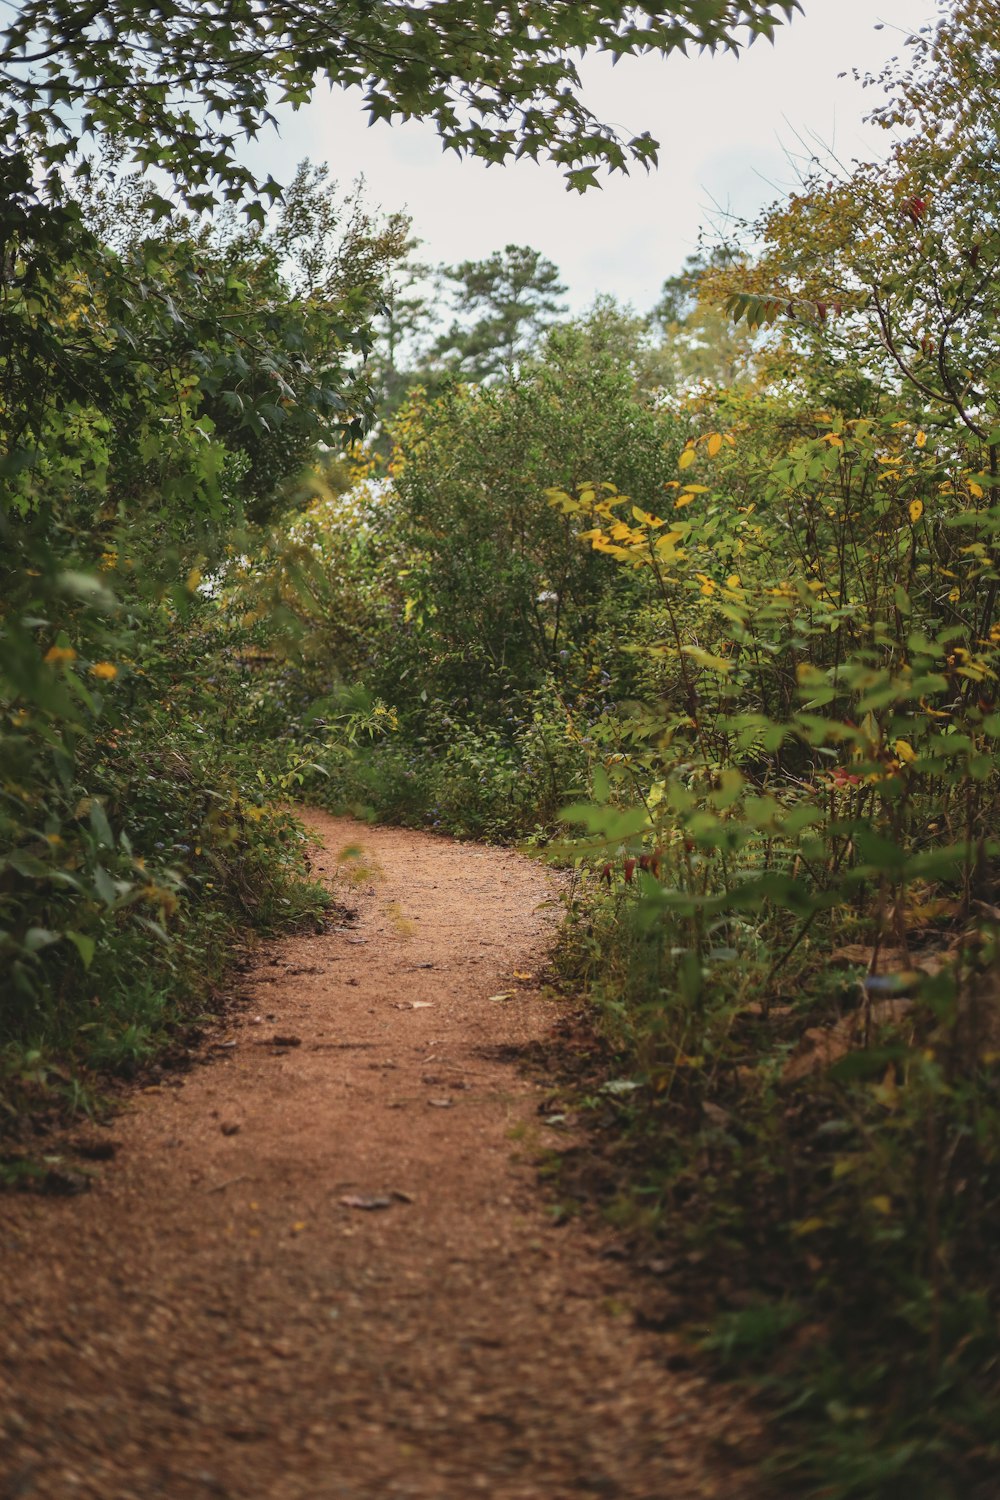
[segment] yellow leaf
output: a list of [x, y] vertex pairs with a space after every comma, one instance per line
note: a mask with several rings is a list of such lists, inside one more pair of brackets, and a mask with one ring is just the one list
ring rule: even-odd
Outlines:
[[816, 1217], [812, 1217], [792, 1224], [792, 1230], [795, 1235], [799, 1237], [807, 1236], [825, 1228], [825, 1222], [822, 1218]]
[[195, 592], [202, 580], [202, 573], [196, 566], [190, 570], [186, 580], [186, 588], [189, 593]]
[[951, 603], [957, 602], [960, 598], [960, 591], [958, 588], [954, 588], [949, 592], [948, 599]]
[[894, 747], [895, 753], [900, 762], [906, 764], [914, 762], [917, 758], [916, 753], [908, 741], [901, 739], [896, 739]]
[[694, 498], [692, 494], [687, 493], [680, 496], [675, 502], [674, 508], [676, 509], [681, 508], [691, 503]]
[[107, 661], [101, 661], [93, 664], [89, 669], [92, 676], [101, 680], [110, 681], [115, 679], [118, 674], [118, 669], [116, 665]]
[[710, 458], [714, 458], [719, 452], [723, 443], [723, 439], [720, 433], [712, 433], [707, 440], [706, 449], [707, 453]]
[[679, 458], [678, 465], [679, 469], [684, 470], [691, 466], [695, 462], [696, 454], [694, 448], [689, 445], [681, 454]]
[[917, 447], [922, 449], [925, 445], [927, 440], [927, 434], [922, 430], [918, 430], [915, 441]]
[[585, 506], [593, 504], [596, 498], [596, 492], [591, 488], [582, 490], [579, 494], [579, 500], [580, 504]]
[[55, 645], [49, 649], [44, 658], [45, 664], [58, 665], [71, 662], [76, 659], [77, 652], [72, 648]]
[[868, 1198], [869, 1205], [881, 1214], [887, 1216], [891, 1214], [893, 1210], [892, 1201], [887, 1195], [881, 1194]]
[[981, 486], [974, 482], [970, 481], [968, 484], [968, 488], [970, 495], [977, 499], [983, 498], [984, 491]]
[[908, 510], [910, 521], [915, 524], [921, 517], [924, 510], [924, 506], [922, 501], [918, 499], [914, 499], [909, 503]]
[[699, 665], [707, 669], [721, 673], [728, 674], [733, 669], [733, 662], [709, 652], [697, 646], [685, 645], [681, 649]]
[[637, 506], [632, 506], [632, 515], [641, 524], [655, 529], [660, 527], [664, 524], [663, 520], [654, 516]]
[[684, 493], [692, 494], [707, 493], [709, 487], [705, 485], [690, 483], [683, 486]]
[[737, 589], [741, 587], [740, 575], [734, 573], [728, 576], [726, 580], [726, 586], [730, 589]]

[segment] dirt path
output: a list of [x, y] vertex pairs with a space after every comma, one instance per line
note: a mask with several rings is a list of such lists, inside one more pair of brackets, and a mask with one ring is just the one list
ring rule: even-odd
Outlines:
[[516, 855], [395, 830], [372, 830], [316, 813], [312, 820], [326, 844], [316, 865], [332, 877], [342, 847], [357, 840], [384, 874], [356, 887], [357, 926], [273, 945], [240, 985], [253, 1004], [231, 1027], [215, 1063], [140, 1095], [112, 1130], [121, 1147], [89, 1195], [64, 1200], [23, 1197], [0, 1199], [0, 1497], [4, 1500], [368, 1500], [409, 1496], [422, 1500], [566, 1500], [579, 1496], [667, 1500], [750, 1495], [714, 1447], [743, 1422], [693, 1375], [666, 1369], [663, 1342], [635, 1327], [626, 1272], [575, 1226], [555, 1228], [526, 1159], [549, 1133], [538, 1119], [542, 1091], [520, 1073], [511, 1054], [551, 1025], [552, 1009], [519, 974], [536, 974], [551, 933], [544, 873]]

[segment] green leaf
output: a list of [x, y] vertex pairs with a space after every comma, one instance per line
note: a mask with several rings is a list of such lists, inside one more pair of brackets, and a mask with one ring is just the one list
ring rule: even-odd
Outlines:
[[98, 842], [98, 846], [113, 849], [115, 843], [113, 834], [104, 809], [100, 802], [96, 798], [91, 801], [90, 812], [90, 822]]
[[94, 885], [97, 895], [107, 906], [111, 907], [115, 905], [118, 893], [114, 882], [108, 872], [98, 865], [94, 870]]
[[24, 940], [24, 947], [30, 952], [37, 952], [58, 942], [60, 938], [60, 934], [49, 929], [37, 926], [28, 928]]
[[72, 930], [66, 930], [63, 936], [73, 944], [79, 954], [84, 970], [90, 970], [96, 949], [95, 940], [91, 937]]

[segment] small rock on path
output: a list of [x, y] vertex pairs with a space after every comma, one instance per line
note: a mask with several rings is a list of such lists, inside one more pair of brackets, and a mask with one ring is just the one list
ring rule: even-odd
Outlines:
[[753, 1494], [718, 1447], [747, 1430], [748, 1418], [696, 1374], [666, 1369], [663, 1342], [633, 1323], [627, 1270], [599, 1256], [600, 1244], [576, 1226], [555, 1227], [530, 1165], [542, 1092], [517, 1069], [515, 1049], [547, 1032], [554, 1010], [520, 974], [536, 974], [554, 931], [545, 872], [517, 855], [407, 831], [370, 828], [315, 812], [308, 819], [323, 842], [317, 869], [333, 878], [344, 846], [362, 845], [369, 868], [354, 887], [357, 926], [270, 945], [239, 986], [252, 999], [207, 1067], [137, 1095], [114, 1129], [122, 1148], [89, 1195], [63, 1200], [7, 1196], [0, 1204], [0, 1500], [469, 1500], [480, 1493], [494, 1500], [688, 1500]]

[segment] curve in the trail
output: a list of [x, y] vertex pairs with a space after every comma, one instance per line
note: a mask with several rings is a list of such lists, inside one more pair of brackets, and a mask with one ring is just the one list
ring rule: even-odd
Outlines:
[[[555, 1227], [530, 1162], [548, 1132], [538, 1119], [541, 1090], [516, 1067], [516, 1049], [547, 1031], [554, 1009], [533, 981], [554, 932], [546, 874], [520, 856], [411, 832], [370, 828], [315, 813], [319, 871], [348, 887], [358, 922], [269, 946], [239, 982], [248, 1006], [213, 1045], [211, 1064], [137, 1095], [113, 1129], [121, 1148], [87, 1196], [65, 1200], [7, 1197], [0, 1209], [0, 1500], [471, 1500], [567, 1500], [581, 1496], [676, 1500], [752, 1493], [719, 1456], [718, 1442], [745, 1431], [747, 1419], [694, 1375], [667, 1370], [661, 1341], [636, 1327], [626, 1272], [577, 1226]], [[363, 860], [340, 858], [348, 845], [363, 847]]]

